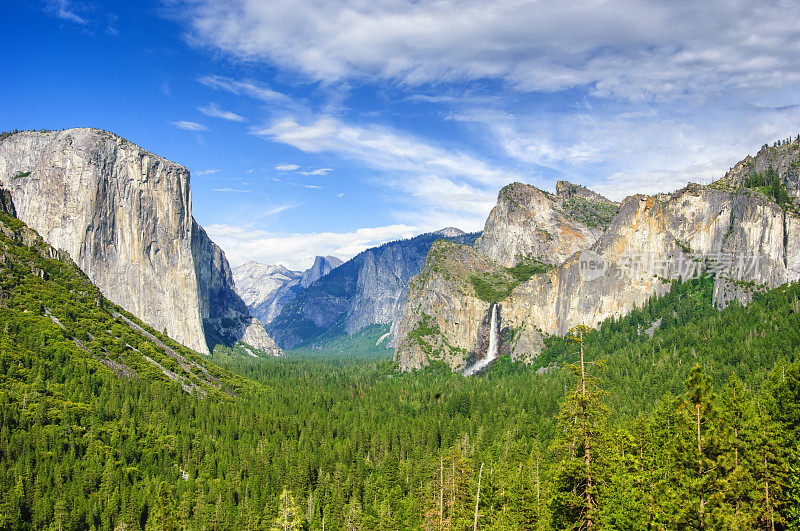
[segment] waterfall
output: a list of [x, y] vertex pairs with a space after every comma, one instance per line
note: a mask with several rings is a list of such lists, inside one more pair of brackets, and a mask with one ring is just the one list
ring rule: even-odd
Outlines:
[[492, 304], [492, 310], [490, 324], [489, 344], [485, 356], [470, 367], [464, 370], [464, 375], [467, 376], [472, 375], [489, 365], [492, 361], [496, 359], [498, 355], [499, 338], [498, 334], [497, 317], [497, 304]]

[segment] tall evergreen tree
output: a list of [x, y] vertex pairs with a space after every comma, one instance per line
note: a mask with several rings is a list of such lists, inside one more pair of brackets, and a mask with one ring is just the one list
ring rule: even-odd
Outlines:
[[607, 443], [606, 424], [607, 412], [602, 402], [605, 393], [596, 385], [595, 380], [587, 371], [583, 340], [586, 329], [582, 327], [575, 330], [575, 340], [579, 346], [579, 363], [568, 365], [576, 380], [575, 388], [564, 400], [558, 422], [559, 431], [554, 446], [558, 459], [553, 480], [553, 493], [550, 501], [551, 523], [555, 529], [595, 529], [599, 523], [598, 491], [606, 476], [604, 451]]

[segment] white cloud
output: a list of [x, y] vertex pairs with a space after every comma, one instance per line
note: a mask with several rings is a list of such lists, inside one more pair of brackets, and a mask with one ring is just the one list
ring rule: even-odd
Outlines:
[[198, 107], [198, 110], [209, 117], [219, 118], [230, 121], [240, 122], [245, 121], [243, 117], [233, 112], [222, 109], [215, 103], [212, 102], [204, 106]]
[[314, 79], [330, 82], [351, 79], [385, 79], [416, 85], [480, 79], [497, 79], [524, 91], [558, 91], [575, 87], [590, 87], [593, 94], [631, 99], [694, 97], [729, 89], [753, 90], [791, 86], [800, 81], [796, 58], [800, 48], [800, 27], [792, 15], [800, 9], [797, 0], [754, 3], [746, 0], [711, 0], [704, 2], [661, 2], [654, 0], [619, 0], [546, 3], [533, 0], [500, 0], [489, 3], [482, 0], [391, 0], [326, 2], [318, 0], [277, 0], [267, 3], [244, 0], [200, 0], [186, 3], [191, 39], [247, 60], [263, 60], [280, 67], [300, 71]]
[[249, 189], [245, 189], [225, 188], [214, 188], [213, 191], [218, 192], [229, 193], [227, 192], [240, 193], [249, 193], [250, 191]]
[[486, 137], [496, 144], [510, 158], [530, 167], [544, 166], [554, 179], [561, 178], [584, 184], [614, 199], [621, 199], [630, 194], [668, 192], [684, 186], [688, 181], [708, 183], [721, 177], [727, 169], [767, 141], [795, 132], [800, 119], [800, 108], [763, 109], [757, 112], [744, 110], [744, 103], [729, 100], [717, 105], [703, 105], [701, 110], [693, 105], [660, 107], [658, 112], [650, 105], [628, 105], [625, 112], [618, 112], [616, 106], [571, 109], [566, 111], [521, 113], [516, 115], [478, 111], [458, 113], [454, 118], [484, 127]]
[[195, 175], [199, 176], [206, 175], [210, 175], [218, 173], [221, 170], [217, 169], [206, 169], [208, 170], [203, 170], [195, 172]]
[[334, 170], [331, 168], [321, 168], [310, 170], [301, 170], [302, 166], [295, 164], [279, 164], [274, 167], [276, 171], [287, 172], [296, 172], [302, 175], [309, 176], [323, 176], [329, 173]]
[[404, 207], [393, 214], [399, 221], [431, 230], [458, 223], [465, 230], [474, 230], [481, 227], [495, 202], [497, 189], [520, 178], [516, 173], [502, 169], [471, 155], [437, 146], [407, 134], [381, 126], [359, 126], [346, 123], [332, 116], [320, 116], [307, 125], [301, 124], [291, 117], [281, 118], [266, 126], [251, 129], [252, 133], [270, 140], [291, 145], [305, 152], [331, 152], [381, 171], [383, 175], [377, 183], [404, 192], [394, 199]]
[[326, 175], [330, 172], [334, 170], [330, 168], [320, 168], [318, 169], [307, 171], [303, 171], [299, 172], [300, 174], [308, 176], [322, 176]]
[[293, 204], [283, 204], [270, 209], [262, 213], [255, 218], [258, 219], [262, 219], [269, 216], [274, 215], [295, 207], [299, 205]]
[[47, 0], [45, 3], [45, 11], [54, 15], [59, 18], [81, 25], [86, 25], [88, 22], [86, 18], [77, 14], [75, 8], [69, 0]]
[[[298, 72], [318, 84], [296, 101], [255, 81], [208, 76], [199, 80], [207, 86], [269, 102], [271, 120], [249, 131], [270, 141], [289, 145], [308, 153], [330, 153], [376, 171], [364, 173], [372, 184], [392, 189], [394, 222], [427, 230], [453, 224], [467, 231], [480, 228], [501, 186], [519, 179], [547, 188], [559, 177], [581, 183], [618, 200], [629, 193], [671, 191], [690, 180], [707, 182], [720, 177], [728, 167], [765, 142], [795, 132], [800, 119], [800, 28], [790, 13], [800, 12], [800, 0], [754, 3], [749, 1], [661, 2], [654, 0], [614, 0], [547, 3], [531, 0], [341, 0], [274, 0], [268, 4], [245, 0], [193, 0], [186, 4], [190, 38], [196, 43], [229, 53], [238, 60], [268, 63], [281, 73]], [[357, 123], [350, 116], [392, 118], [371, 108], [343, 109], [350, 86], [365, 86], [415, 111], [438, 105], [448, 123], [440, 142], [385, 126]], [[309, 174], [317, 170], [284, 163], [275, 169]]]
[[249, 80], [237, 80], [223, 76], [213, 75], [209, 75], [200, 78], [199, 82], [204, 85], [217, 90], [223, 90], [238, 95], [244, 95], [267, 102], [274, 102], [287, 101], [290, 99], [285, 95], [275, 91], [264, 85], [255, 81]]
[[279, 119], [267, 126], [252, 129], [253, 134], [275, 141], [293, 146], [305, 152], [335, 152], [342, 156], [363, 162], [374, 168], [391, 171], [403, 171], [421, 174], [456, 175], [466, 179], [492, 185], [505, 184], [512, 175], [468, 154], [438, 147], [409, 135], [381, 126], [360, 126], [348, 124], [332, 116], [322, 115], [310, 124], [301, 124], [291, 117]]
[[211, 238], [224, 249], [228, 259], [234, 267], [249, 259], [268, 264], [280, 263], [292, 269], [304, 269], [310, 267], [316, 255], [333, 255], [345, 261], [363, 250], [393, 240], [410, 237], [421, 232], [417, 227], [398, 224], [380, 227], [361, 228], [351, 232], [285, 233], [274, 233], [245, 226], [234, 226], [217, 224], [204, 227]]
[[209, 128], [202, 124], [196, 122], [188, 121], [176, 121], [171, 123], [171, 125], [183, 130], [199, 132], [209, 131]]

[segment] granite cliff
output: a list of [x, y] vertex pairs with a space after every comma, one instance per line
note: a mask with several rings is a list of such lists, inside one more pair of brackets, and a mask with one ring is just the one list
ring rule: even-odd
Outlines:
[[474, 244], [477, 251], [505, 266], [513, 266], [526, 259], [531, 258], [553, 265], [558, 265], [575, 252], [591, 246], [602, 233], [618, 209], [619, 205], [587, 189], [559, 180], [555, 195], [521, 183], [514, 183], [503, 188], [499, 194], [497, 204], [488, 217], [482, 235]]
[[[501, 351], [521, 360], [532, 359], [542, 350], [542, 334], [564, 334], [577, 325], [595, 326], [608, 317], [624, 315], [650, 297], [668, 291], [672, 280], [706, 271], [715, 273], [715, 303], [722, 307], [734, 299], [748, 303], [756, 290], [800, 279], [800, 212], [796, 206], [800, 140], [765, 149], [735, 166], [724, 178], [709, 186], [692, 184], [671, 194], [656, 197], [637, 195], [626, 198], [602, 235], [584, 249], [577, 249], [558, 266], [532, 272], [528, 278], [519, 274], [515, 246], [506, 245], [507, 255], [478, 244], [474, 247], [434, 245], [421, 274], [410, 281], [408, 301], [397, 334], [396, 359], [404, 370], [421, 367], [438, 358], [444, 361], [458, 371], [486, 353], [487, 333], [491, 304], [498, 304]], [[513, 227], [503, 227], [504, 219], [520, 226], [519, 216], [494, 219], [491, 234], [524, 234]], [[780, 184], [761, 186], [758, 178], [772, 166]], [[515, 200], [504, 189], [493, 212], [510, 210], [501, 203]], [[788, 191], [789, 199], [784, 201], [781, 190]], [[541, 201], [528, 203], [541, 209]]]
[[317, 256], [312, 266], [304, 271], [292, 271], [281, 265], [266, 265], [251, 261], [244, 263], [233, 270], [233, 276], [237, 291], [247, 306], [251, 314], [258, 319], [266, 326], [277, 316], [282, 308], [296, 297], [298, 293], [329, 273], [335, 268], [342, 264], [341, 260], [333, 256]]
[[0, 140], [0, 184], [11, 192], [19, 218], [40, 234], [50, 245], [64, 250], [111, 301], [122, 306], [151, 326], [166, 333], [190, 348], [206, 354], [218, 342], [228, 343], [241, 339], [256, 347], [278, 355], [280, 351], [258, 322], [250, 316], [244, 304], [235, 292], [229, 266], [221, 249], [213, 243], [192, 217], [188, 169], [146, 151], [118, 136], [97, 129], [78, 128], [53, 132], [18, 132]]

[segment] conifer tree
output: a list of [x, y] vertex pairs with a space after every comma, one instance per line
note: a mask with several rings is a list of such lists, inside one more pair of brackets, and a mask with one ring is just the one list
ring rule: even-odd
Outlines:
[[280, 496], [278, 508], [278, 515], [273, 521], [271, 528], [274, 531], [291, 531], [301, 529], [303, 524], [302, 512], [299, 507], [292, 493], [288, 488], [284, 487]]
[[752, 492], [755, 487], [752, 468], [754, 458], [752, 440], [756, 420], [747, 391], [738, 377], [734, 373], [720, 395], [719, 406], [719, 429], [722, 446], [720, 458], [722, 467], [727, 476], [724, 495], [730, 518], [728, 524], [731, 529], [748, 529], [752, 527], [753, 520], [751, 510]]
[[583, 338], [588, 329], [580, 326], [575, 331], [575, 340], [579, 345], [579, 363], [568, 366], [576, 378], [575, 389], [565, 397], [559, 417], [559, 431], [554, 446], [558, 457], [553, 482], [553, 493], [550, 503], [552, 527], [558, 529], [595, 529], [599, 523], [598, 496], [599, 487], [605, 479], [605, 472], [603, 452], [606, 448], [606, 436], [605, 425], [607, 414], [601, 400], [605, 394], [596, 384], [594, 379], [587, 371]]

